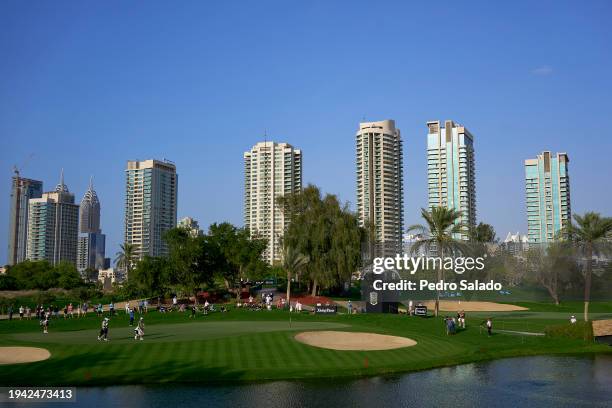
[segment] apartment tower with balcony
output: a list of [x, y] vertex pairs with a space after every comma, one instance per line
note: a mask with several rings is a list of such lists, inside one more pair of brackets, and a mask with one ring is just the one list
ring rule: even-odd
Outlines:
[[394, 119], [375, 122], [364, 122], [359, 124], [359, 128], [355, 136], [356, 148], [357, 213], [360, 225], [369, 230], [369, 257], [391, 256], [402, 252], [403, 222], [403, 149], [400, 130], [396, 128]]
[[428, 208], [444, 207], [458, 211], [461, 215], [458, 221], [464, 226], [464, 232], [455, 234], [456, 239], [469, 240], [469, 229], [476, 227], [476, 200], [474, 139], [472, 134], [463, 126], [447, 120], [442, 128], [440, 121], [427, 121], [428, 132], [427, 139]]
[[287, 143], [278, 143], [270, 141], [259, 142], [243, 155], [244, 165], [244, 226], [249, 229], [251, 236], [267, 240], [268, 244], [263, 256], [266, 261], [271, 264], [282, 261], [282, 254], [281, 239], [289, 224], [289, 220], [283, 212], [278, 203], [278, 197], [300, 192], [302, 188], [302, 151]]

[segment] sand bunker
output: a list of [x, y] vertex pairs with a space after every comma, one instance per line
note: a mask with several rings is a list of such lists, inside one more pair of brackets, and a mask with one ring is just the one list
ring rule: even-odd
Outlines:
[[295, 339], [300, 342], [312, 346], [336, 350], [387, 350], [413, 346], [417, 344], [414, 340], [408, 338], [370, 333], [360, 332], [328, 331], [311, 331], [309, 332], [303, 332], [296, 335]]
[[29, 347], [0, 347], [0, 365], [35, 362], [48, 359], [51, 355], [49, 351], [43, 348]]
[[[440, 300], [440, 310], [443, 311], [478, 311], [502, 312], [511, 311], [524, 311], [529, 309], [514, 305], [480, 301], [458, 301]], [[423, 303], [429, 308], [427, 309], [434, 310], [435, 305], [435, 301], [428, 301]]]

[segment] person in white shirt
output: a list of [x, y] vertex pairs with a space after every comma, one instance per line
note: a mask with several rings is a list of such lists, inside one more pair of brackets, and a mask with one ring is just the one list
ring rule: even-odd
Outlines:
[[576, 317], [573, 314], [570, 319], [570, 323], [573, 324], [575, 324], [577, 321]]
[[108, 332], [109, 318], [105, 317], [102, 322], [101, 329], [98, 338], [99, 341], [103, 339], [104, 341], [108, 341]]

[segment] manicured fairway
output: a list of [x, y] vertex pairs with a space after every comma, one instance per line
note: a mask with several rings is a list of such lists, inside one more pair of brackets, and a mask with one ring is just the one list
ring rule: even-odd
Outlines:
[[[96, 335], [100, 320], [95, 317], [70, 321], [52, 321], [49, 335], [43, 336], [36, 321], [0, 321], [0, 345], [45, 347], [52, 353], [51, 359], [42, 362], [1, 366], [0, 371], [0, 385], [70, 385], [175, 382], [251, 381], [256, 380], [372, 375], [408, 371], [481, 360], [521, 355], [561, 353], [611, 352], [611, 347], [574, 340], [500, 334], [489, 337], [478, 326], [482, 320], [480, 316], [468, 317], [468, 329], [453, 336], [446, 335], [442, 319], [431, 318], [425, 319], [393, 315], [292, 316], [291, 327], [288, 312], [255, 312], [235, 310], [199, 317], [194, 321], [179, 313], [160, 314], [152, 313], [146, 314], [147, 334], [144, 341], [134, 341], [125, 316], [111, 318], [110, 342], [97, 342]], [[340, 351], [317, 348], [297, 342], [293, 337], [300, 331], [331, 329], [387, 334], [412, 338], [418, 343], [412, 347], [382, 351]], [[523, 315], [513, 319], [511, 314], [505, 314], [503, 320], [517, 325], [565, 322], [565, 315], [545, 319]]]

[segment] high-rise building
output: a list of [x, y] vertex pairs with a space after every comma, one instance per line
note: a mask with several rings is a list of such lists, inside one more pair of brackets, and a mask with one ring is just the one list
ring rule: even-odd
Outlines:
[[178, 223], [178, 227], [184, 229], [189, 232], [190, 236], [193, 237], [197, 237], [202, 235], [203, 233], [199, 226], [198, 221], [190, 217], [183, 217]]
[[81, 202], [79, 212], [80, 217], [79, 226], [79, 233], [100, 233], [100, 202], [96, 192], [93, 188], [93, 181], [90, 177], [90, 182], [87, 190]]
[[268, 246], [264, 254], [264, 259], [271, 264], [282, 259], [281, 239], [288, 225], [288, 221], [278, 204], [278, 197], [288, 194], [300, 192], [302, 187], [302, 152], [289, 144], [268, 141], [258, 143], [249, 151], [244, 153], [245, 190], [244, 203], [244, 222], [252, 237], [262, 238], [268, 240]]
[[100, 270], [105, 268], [105, 234], [99, 233], [81, 233], [78, 238], [77, 257], [77, 269], [81, 273], [88, 269]]
[[501, 245], [503, 249], [512, 255], [519, 255], [524, 252], [529, 248], [528, 239], [526, 235], [521, 236], [519, 232], [515, 234], [508, 232], [507, 236]]
[[41, 181], [20, 177], [18, 170], [15, 170], [15, 175], [12, 179], [12, 184], [10, 200], [9, 228], [8, 245], [8, 253], [7, 262], [9, 266], [26, 260], [27, 236], [29, 204], [29, 200], [33, 198], [40, 198], [42, 195], [43, 186]]
[[402, 251], [403, 223], [403, 149], [400, 130], [396, 128], [394, 120], [384, 120], [377, 122], [366, 122], [360, 123], [356, 136], [357, 215], [361, 226], [369, 228], [372, 239], [370, 250], [372, 256], [391, 256]]
[[29, 200], [27, 247], [26, 258], [30, 260], [46, 260], [55, 265], [62, 261], [67, 261], [76, 265], [78, 233], [78, 218], [79, 206], [74, 203], [74, 196], [64, 183], [62, 170], [60, 182], [54, 191], [44, 193], [41, 198], [34, 198]]
[[445, 207], [460, 212], [461, 216], [458, 221], [466, 227], [466, 231], [455, 235], [456, 239], [469, 240], [469, 228], [474, 228], [476, 224], [475, 154], [472, 134], [463, 126], [447, 120], [442, 128], [440, 121], [433, 121], [427, 122], [428, 131], [427, 142], [428, 176], [428, 205], [430, 209], [436, 207]]
[[140, 260], [144, 255], [155, 256], [162, 256], [168, 253], [167, 245], [163, 239], [164, 232], [176, 227], [177, 221], [177, 210], [178, 178], [175, 165], [167, 160], [161, 161], [151, 159], [143, 161], [128, 161], [126, 172], [125, 230], [124, 239], [126, 243], [135, 245], [135, 256]]
[[559, 153], [553, 156], [550, 151], [545, 151], [534, 159], [525, 160], [526, 194], [526, 201], [528, 224], [528, 231], [527, 235], [529, 243], [545, 243], [557, 239], [559, 232], [571, 221], [570, 184], [568, 166], [570, 157], [565, 153]]
[[77, 255], [77, 269], [82, 272], [89, 268], [99, 270], [104, 268], [105, 256], [105, 235], [101, 233], [100, 224], [100, 202], [94, 189], [92, 179], [90, 179], [89, 186], [81, 202], [79, 209], [80, 216], [79, 225], [79, 233]]

